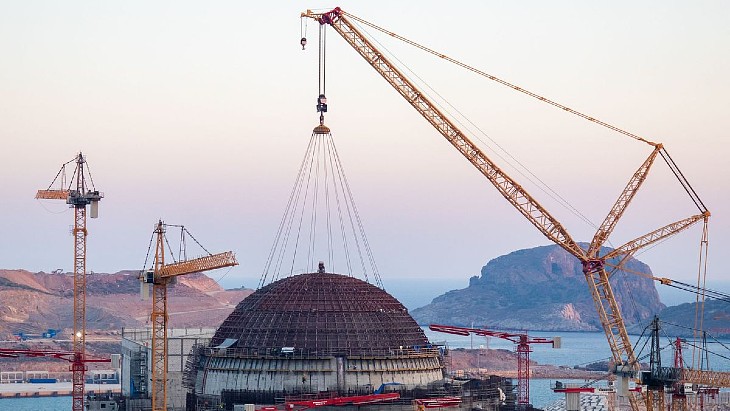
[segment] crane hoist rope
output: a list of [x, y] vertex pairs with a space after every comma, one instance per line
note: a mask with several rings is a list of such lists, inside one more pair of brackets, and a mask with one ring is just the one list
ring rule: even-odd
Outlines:
[[[333, 273], [344, 263], [347, 275], [354, 275], [356, 270], [360, 270], [365, 281], [369, 283], [371, 274], [377, 287], [384, 289], [347, 176], [330, 130], [324, 123], [324, 115], [327, 111], [326, 86], [326, 41], [327, 25], [318, 25], [318, 93], [316, 109], [319, 114], [319, 125], [314, 128], [300, 165], [285, 209], [259, 281], [259, 288], [277, 280], [282, 276], [290, 276], [300, 272], [310, 273], [327, 271]], [[307, 43], [305, 26], [302, 22], [301, 43], [303, 50]], [[306, 243], [306, 250], [299, 251]]]

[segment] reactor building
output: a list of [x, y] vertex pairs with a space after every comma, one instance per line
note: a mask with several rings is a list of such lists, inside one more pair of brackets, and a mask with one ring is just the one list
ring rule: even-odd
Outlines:
[[326, 273], [322, 271], [291, 276], [268, 284], [241, 301], [219, 328], [207, 345], [196, 347], [188, 360], [184, 382], [189, 391], [188, 408], [204, 408], [219, 404], [241, 403], [273, 404], [288, 396], [328, 392], [344, 395], [371, 393], [383, 385], [395, 385], [404, 390], [426, 388], [429, 384], [443, 379], [445, 368], [439, 347], [431, 346], [423, 331], [400, 302], [382, 289], [360, 279], [340, 274]]

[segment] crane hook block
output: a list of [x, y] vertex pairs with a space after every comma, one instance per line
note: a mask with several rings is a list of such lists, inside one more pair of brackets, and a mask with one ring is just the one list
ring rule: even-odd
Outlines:
[[317, 111], [323, 113], [327, 112], [327, 99], [324, 94], [320, 94], [318, 97], [317, 102]]
[[307, 43], [307, 41], [306, 37], [302, 37], [300, 41], [301, 47], [302, 45], [302, 50], [305, 50], [305, 47]]

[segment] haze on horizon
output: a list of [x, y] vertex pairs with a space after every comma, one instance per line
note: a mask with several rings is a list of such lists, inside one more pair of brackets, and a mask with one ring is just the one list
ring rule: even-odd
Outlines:
[[[308, 50], [301, 51], [299, 13], [306, 8], [329, 9], [338, 4], [289, 5], [225, 1], [209, 4], [190, 1], [102, 3], [101, 2], [0, 2], [0, 94], [3, 178], [0, 267], [38, 271], [72, 268], [71, 211], [62, 203], [35, 201], [35, 190], [47, 187], [61, 165], [81, 150], [87, 156], [96, 186], [105, 193], [98, 220], [89, 220], [88, 268], [99, 273], [142, 268], [153, 226], [158, 219], [187, 226], [210, 251], [234, 250], [241, 265], [229, 271], [210, 273], [226, 287], [256, 286], [317, 115], [313, 108], [317, 92], [317, 26], [307, 23]], [[729, 117], [730, 73], [730, 4], [722, 1], [681, 2], [673, 1], [590, 3], [576, 1], [503, 3], [471, 1], [448, 7], [439, 1], [367, 2], [342, 1], [341, 8], [483, 70], [665, 146], [711, 212], [708, 281], [727, 288], [729, 275], [718, 263], [730, 245]], [[424, 290], [463, 288], [488, 260], [515, 250], [549, 244], [496, 190], [330, 29], [327, 56], [328, 124], [334, 133], [384, 284], [415, 294], [420, 288], [400, 285], [418, 281]], [[480, 129], [488, 155], [498, 144], [598, 225], [629, 178], [650, 152], [649, 146], [611, 132], [380, 36], [381, 45], [398, 58], [457, 109]], [[697, 211], [665, 165], [658, 159], [646, 184], [612, 238], [614, 246]], [[697, 280], [700, 225], [638, 255], [657, 275], [695, 284]], [[555, 202], [512, 167], [513, 159], [492, 157], [561, 221], [577, 241], [589, 241], [595, 229]]]

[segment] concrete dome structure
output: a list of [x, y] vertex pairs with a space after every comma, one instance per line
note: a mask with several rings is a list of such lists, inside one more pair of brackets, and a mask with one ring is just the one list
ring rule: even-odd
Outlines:
[[401, 303], [383, 290], [357, 278], [331, 273], [309, 273], [286, 278], [265, 286], [243, 300], [218, 329], [209, 346], [198, 349], [187, 383], [197, 399], [210, 403], [230, 401], [264, 403], [288, 395], [327, 391], [340, 393], [370, 393], [383, 383], [398, 382], [402, 389], [422, 388], [443, 378], [444, 369], [439, 349], [430, 346], [424, 333]]
[[231, 348], [266, 350], [292, 346], [297, 352], [360, 355], [401, 347], [426, 346], [428, 341], [424, 333], [401, 303], [382, 289], [356, 278], [331, 273], [311, 273], [284, 278], [260, 289], [242, 301], [218, 329], [212, 341], [212, 346], [220, 345], [227, 339], [236, 339]]

